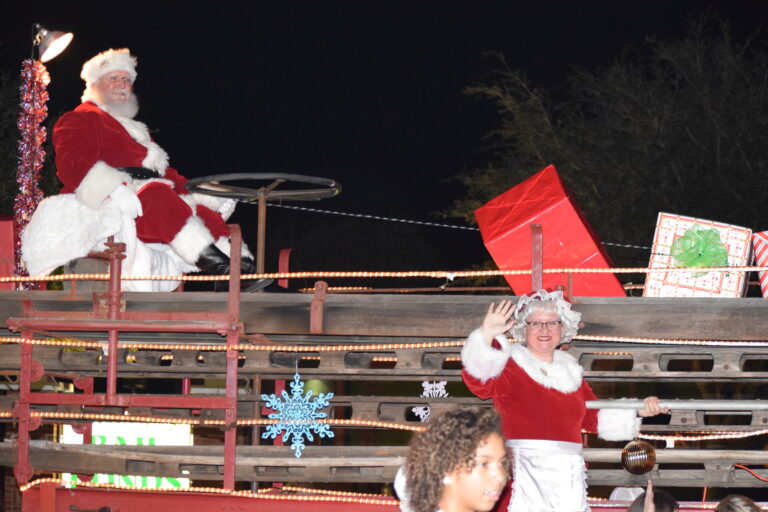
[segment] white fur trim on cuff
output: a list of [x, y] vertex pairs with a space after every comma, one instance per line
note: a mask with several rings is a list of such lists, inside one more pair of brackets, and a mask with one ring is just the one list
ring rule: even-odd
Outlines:
[[[219, 237], [215, 242], [216, 247], [218, 248], [227, 255], [230, 256], [231, 250], [231, 246], [229, 237]], [[251, 260], [255, 260], [255, 257], [249, 249], [244, 240], [241, 245], [241, 258], [250, 258]]]
[[162, 176], [164, 176], [169, 163], [169, 159], [167, 153], [157, 144], [153, 141], [150, 140], [145, 144], [148, 150], [146, 156], [142, 162], [142, 166], [157, 171]]
[[634, 409], [602, 409], [598, 411], [598, 436], [603, 439], [609, 441], [621, 441], [634, 439], [639, 434], [641, 422], [641, 418], [637, 416], [637, 411]]
[[195, 203], [209, 208], [212, 210], [217, 211], [222, 205], [226, 203], [227, 198], [218, 197], [204, 194], [197, 193], [193, 193], [189, 195], [191, 195]]
[[502, 372], [507, 363], [509, 356], [509, 344], [505, 336], [499, 336], [496, 338], [502, 346], [500, 351], [487, 344], [482, 333], [482, 329], [478, 328], [473, 331], [467, 339], [461, 352], [462, 363], [467, 372], [474, 377], [485, 381], [492, 378], [498, 377]]
[[82, 202], [93, 209], [99, 209], [107, 197], [119, 186], [124, 183], [130, 183], [131, 179], [128, 174], [113, 167], [102, 161], [98, 161], [91, 168], [80, 183], [75, 192], [76, 197]]
[[203, 250], [214, 242], [214, 240], [210, 232], [199, 217], [192, 216], [187, 219], [186, 224], [176, 235], [170, 244], [175, 253], [188, 263], [194, 266], [199, 258], [200, 254]]

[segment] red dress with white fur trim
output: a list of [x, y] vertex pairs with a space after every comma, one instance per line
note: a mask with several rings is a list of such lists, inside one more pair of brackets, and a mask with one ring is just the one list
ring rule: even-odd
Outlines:
[[[582, 368], [574, 358], [565, 352], [555, 350], [553, 362], [549, 363], [537, 359], [521, 344], [510, 344], [504, 336], [499, 336], [491, 347], [483, 339], [481, 329], [471, 332], [462, 350], [463, 378], [469, 389], [481, 399], [492, 398], [502, 420], [503, 433], [510, 446], [510, 440], [531, 440], [533, 446], [552, 447], [552, 457], [560, 454], [562, 443], [582, 444], [581, 430], [596, 432], [605, 440], [620, 440], [633, 439], [639, 430], [640, 422], [635, 410], [587, 410], [584, 402], [597, 399], [590, 386], [582, 377]], [[566, 453], [563, 458], [572, 466], [559, 468], [547, 467], [549, 455], [542, 452], [537, 457], [536, 450], [526, 452], [513, 450], [517, 458], [514, 462], [516, 485], [510, 510], [526, 510], [571, 512], [587, 510], [584, 465], [577, 446], [575, 458]], [[506, 492], [497, 506], [497, 510], [506, 510], [510, 502], [510, 493]]]
[[[483, 399], [492, 398], [495, 406], [502, 418], [503, 434], [506, 439], [541, 439], [582, 443], [581, 429], [593, 432], [597, 432], [597, 409], [586, 410], [585, 401], [597, 399], [589, 384], [579, 376], [580, 384], [573, 392], [565, 393], [535, 380], [510, 356], [501, 375], [484, 381], [469, 374], [465, 368], [462, 374], [464, 381], [473, 394]], [[540, 381], [553, 380], [558, 377], [542, 373]], [[547, 371], [546, 369], [532, 368], [532, 373]]]

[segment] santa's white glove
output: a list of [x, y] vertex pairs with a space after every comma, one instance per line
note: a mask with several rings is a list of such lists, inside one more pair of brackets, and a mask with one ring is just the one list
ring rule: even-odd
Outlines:
[[120, 185], [114, 190], [110, 196], [111, 201], [117, 206], [124, 215], [130, 218], [135, 218], [143, 215], [143, 211], [141, 203], [136, 193], [125, 185]]
[[234, 211], [237, 204], [236, 200], [230, 199], [226, 199], [222, 205], [216, 210], [226, 222]]

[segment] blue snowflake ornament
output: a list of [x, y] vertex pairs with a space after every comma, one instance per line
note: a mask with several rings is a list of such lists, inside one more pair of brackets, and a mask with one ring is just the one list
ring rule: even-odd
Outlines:
[[314, 391], [308, 390], [305, 397], [303, 394], [304, 383], [300, 379], [300, 375], [296, 373], [293, 381], [290, 385], [291, 391], [290, 396], [285, 390], [281, 391], [282, 399], [273, 394], [269, 395], [262, 394], [261, 398], [266, 401], [265, 407], [278, 411], [268, 415], [268, 419], [276, 419], [280, 421], [266, 426], [266, 432], [261, 435], [263, 439], [269, 438], [274, 439], [283, 431], [285, 431], [281, 440], [285, 443], [292, 441], [291, 447], [295, 452], [295, 457], [300, 458], [302, 450], [306, 447], [304, 437], [311, 441], [315, 440], [312, 431], [321, 437], [335, 437], [329, 425], [315, 421], [327, 417], [326, 413], [317, 412], [329, 405], [329, 400], [334, 397], [333, 393], [320, 393], [316, 399], [309, 401]]

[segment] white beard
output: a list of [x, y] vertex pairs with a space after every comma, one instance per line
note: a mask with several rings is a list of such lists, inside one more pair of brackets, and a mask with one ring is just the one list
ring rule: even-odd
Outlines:
[[115, 116], [120, 116], [132, 119], [138, 112], [139, 108], [137, 96], [132, 91], [124, 103], [117, 102], [110, 98], [105, 96], [97, 89], [96, 89], [87, 86], [81, 98], [82, 102], [90, 101], [94, 102], [103, 110]]

